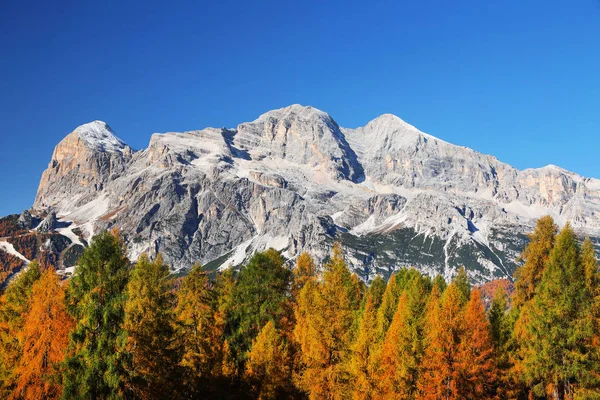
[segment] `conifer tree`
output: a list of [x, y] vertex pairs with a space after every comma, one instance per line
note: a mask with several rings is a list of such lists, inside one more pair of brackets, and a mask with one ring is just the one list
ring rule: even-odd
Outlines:
[[398, 304], [398, 309], [386, 334], [381, 350], [377, 355], [374, 367], [377, 371], [378, 391], [377, 397], [383, 398], [412, 399], [417, 393], [417, 384], [423, 351], [424, 317], [425, 308], [429, 293], [430, 282], [419, 274], [410, 281]]
[[25, 317], [30, 309], [32, 292], [34, 283], [41, 277], [40, 264], [34, 261], [28, 265], [27, 269], [16, 276], [13, 281], [9, 283], [4, 293], [0, 298], [0, 398], [8, 398], [12, 392], [16, 383], [16, 367], [20, 362], [21, 356], [23, 352], [23, 337], [22, 333], [25, 322]]
[[[600, 273], [598, 263], [595, 252], [594, 246], [590, 239], [587, 237], [582, 246], [582, 262], [586, 277], [586, 287], [592, 299], [589, 311], [593, 326], [592, 353], [590, 354], [591, 362], [600, 366]], [[600, 384], [600, 369], [591, 370], [584, 385], [590, 388], [587, 393], [580, 395], [583, 399], [585, 396], [592, 397], [591, 392], [599, 390]], [[581, 387], [578, 392], [583, 393], [584, 391]]]
[[493, 344], [496, 363], [496, 367], [498, 371], [498, 379], [496, 392], [503, 398], [508, 396], [507, 392], [513, 385], [509, 373], [512, 366], [509, 352], [512, 334], [512, 325], [508, 313], [507, 296], [502, 288], [498, 288], [495, 293], [491, 303], [488, 315], [490, 326], [491, 339]]
[[529, 308], [529, 320], [520, 333], [519, 363], [526, 383], [533, 389], [533, 394], [540, 397], [545, 395], [555, 398], [572, 398], [579, 391], [590, 390], [594, 385], [594, 376], [597, 365], [589, 356], [593, 351], [594, 324], [590, 317], [592, 300], [592, 296], [586, 284], [586, 273], [581, 259], [579, 246], [573, 229], [567, 224], [556, 238], [556, 243], [551, 252], [542, 277]]
[[363, 297], [363, 301], [361, 305], [361, 310], [363, 310], [365, 306], [369, 296], [371, 296], [374, 306], [375, 311], [377, 311], [381, 305], [383, 298], [385, 292], [387, 287], [387, 283], [381, 276], [377, 276], [371, 283], [368, 287]]
[[176, 324], [176, 345], [181, 354], [180, 364], [184, 371], [184, 384], [189, 397], [205, 396], [214, 390], [213, 383], [222, 375], [222, 361], [223, 350], [221, 346], [223, 342], [223, 329], [217, 318], [217, 313], [215, 309], [214, 294], [210, 289], [207, 275], [199, 264], [196, 264], [185, 278], [181, 281], [181, 286], [177, 294], [177, 305], [175, 310]]
[[47, 269], [37, 281], [33, 284], [32, 291], [31, 307], [25, 315], [25, 321], [22, 334], [23, 342], [23, 351], [16, 369], [16, 386], [11, 397], [15, 399], [58, 399], [62, 393], [60, 374], [60, 367], [65, 357], [70, 331], [74, 325], [74, 321], [67, 312], [65, 305], [65, 289], [54, 269]]
[[587, 288], [590, 293], [595, 296], [599, 294], [595, 292], [597, 292], [600, 285], [600, 272], [598, 268], [598, 263], [593, 243], [588, 236], [584, 241], [582, 246], [581, 253], [581, 259], [585, 273], [585, 279]]
[[231, 293], [231, 299], [228, 300], [226, 335], [230, 348], [237, 364], [238, 375], [242, 375], [244, 362], [252, 341], [266, 323], [271, 319], [278, 329], [283, 319], [291, 318], [292, 308], [290, 300], [290, 288], [292, 281], [291, 271], [283, 267], [284, 260], [277, 251], [270, 249], [262, 253], [256, 253], [240, 271], [235, 285]]
[[378, 341], [382, 341], [391, 323], [395, 313], [396, 312], [399, 299], [402, 293], [402, 288], [398, 282], [400, 279], [398, 274], [403, 273], [404, 269], [389, 277], [389, 279], [379, 308], [378, 307], [377, 322], [376, 320], [378, 336]]
[[297, 259], [295, 268], [293, 272], [294, 273], [294, 277], [292, 288], [292, 293], [294, 297], [298, 297], [300, 290], [305, 286], [306, 282], [316, 276], [317, 272], [316, 264], [311, 256], [307, 253], [302, 253]]
[[374, 354], [377, 346], [376, 317], [376, 306], [373, 293], [368, 293], [365, 306], [359, 318], [357, 336], [351, 348], [351, 354], [349, 362], [349, 370], [352, 377], [352, 397], [355, 399], [369, 399], [373, 397], [376, 383], [373, 374]]
[[127, 299], [125, 305], [124, 328], [126, 335], [125, 351], [130, 360], [127, 366], [128, 372], [127, 383], [128, 389], [134, 397], [141, 399], [147, 399], [173, 397], [175, 390], [179, 387], [175, 383], [177, 379], [176, 369], [179, 355], [172, 343], [174, 336], [174, 313], [175, 297], [173, 291], [173, 284], [168, 266], [164, 262], [160, 254], [151, 262], [145, 254], [140, 257], [133, 270], [127, 288]]
[[455, 284], [461, 295], [463, 300], [461, 304], [464, 305], [468, 302], [471, 296], [471, 285], [467, 274], [464, 266], [461, 266], [456, 276], [453, 280], [454, 285]]
[[296, 386], [302, 389], [302, 377], [305, 365], [309, 365], [317, 361], [318, 354], [311, 354], [308, 347], [316, 334], [314, 330], [314, 324], [311, 323], [317, 313], [318, 293], [321, 285], [315, 276], [305, 282], [295, 298], [294, 313], [295, 324], [293, 328], [293, 338], [294, 348], [293, 367], [294, 379]]
[[287, 344], [283, 337], [280, 335], [272, 321], [268, 321], [256, 338], [252, 343], [251, 351], [248, 354], [245, 370], [245, 378], [251, 385], [254, 393], [258, 399], [273, 399], [285, 397], [290, 392], [292, 387], [291, 379], [291, 369]]
[[459, 386], [460, 372], [457, 363], [460, 342], [464, 334], [464, 325], [463, 321], [464, 313], [462, 307], [463, 295], [454, 281], [445, 291], [439, 304], [434, 303], [437, 295], [437, 287], [433, 291], [427, 306], [427, 313], [425, 322], [426, 344], [421, 367], [422, 369], [418, 384], [419, 398], [425, 399], [460, 398]]
[[443, 293], [447, 287], [447, 285], [446, 281], [443, 276], [442, 276], [438, 274], [438, 275], [433, 279], [432, 286], [437, 286], [439, 291], [440, 295], [443, 294]]
[[470, 299], [466, 305], [463, 322], [464, 328], [457, 355], [456, 367], [458, 371], [457, 385], [458, 398], [474, 399], [479, 398], [492, 398], [495, 394], [498, 378], [496, 361], [494, 357], [494, 349], [490, 326], [485, 314], [485, 308], [479, 289], [473, 289], [470, 295]]
[[349, 395], [348, 382], [348, 375], [345, 369], [352, 341], [351, 329], [354, 323], [354, 318], [361, 302], [361, 292], [344, 261], [340, 246], [336, 244], [331, 258], [325, 266], [322, 282], [311, 282], [302, 289], [299, 297], [297, 314], [299, 318], [296, 326], [305, 326], [295, 331], [295, 337], [301, 348], [301, 360], [303, 368], [298, 378], [298, 387], [307, 393], [310, 399], [333, 399], [344, 398]]
[[515, 284], [514, 306], [518, 308], [528, 301], [532, 299], [536, 292], [537, 287], [542, 278], [543, 272], [548, 260], [555, 241], [556, 235], [558, 231], [558, 227], [550, 216], [546, 216], [539, 219], [536, 225], [534, 232], [528, 235], [530, 242], [524, 250], [521, 257], [525, 264], [518, 269], [515, 275], [516, 279]]
[[67, 292], [67, 300], [70, 313], [77, 320], [76, 325], [70, 337], [69, 351], [64, 374], [64, 386], [63, 397], [69, 399], [95, 398], [116, 399], [124, 396], [125, 376], [123, 355], [118, 344], [125, 338], [122, 326], [124, 318], [125, 291], [129, 274], [129, 262], [125, 255], [123, 241], [115, 234], [104, 232], [94, 238], [91, 244], [80, 257], [77, 272], [70, 280]]

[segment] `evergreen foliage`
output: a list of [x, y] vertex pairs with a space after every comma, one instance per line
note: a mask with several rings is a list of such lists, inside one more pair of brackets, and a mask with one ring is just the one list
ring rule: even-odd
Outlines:
[[120, 344], [125, 338], [123, 327], [126, 291], [129, 275], [129, 262], [125, 255], [123, 241], [115, 234], [104, 232], [94, 238], [90, 246], [80, 258], [77, 272], [69, 282], [67, 294], [67, 303], [71, 314], [77, 322], [70, 336], [69, 351], [64, 373], [64, 389], [63, 398], [68, 399], [82, 399], [86, 398], [113, 399], [123, 398], [125, 391], [126, 374], [124, 364], [124, 356]]

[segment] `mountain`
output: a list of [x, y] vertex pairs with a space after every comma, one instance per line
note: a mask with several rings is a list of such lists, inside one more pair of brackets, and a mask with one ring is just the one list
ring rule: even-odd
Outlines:
[[[330, 115], [314, 108], [294, 105], [265, 113], [252, 122], [239, 124], [236, 129], [214, 128], [178, 133], [152, 134], [148, 148], [135, 152], [113, 133], [107, 124], [97, 121], [80, 126], [57, 145], [47, 170], [43, 174], [30, 218], [38, 218], [38, 226], [30, 222], [22, 235], [43, 230], [67, 239], [56, 259], [62, 262], [65, 253], [75, 246], [84, 246], [95, 233], [117, 227], [125, 238], [132, 260], [144, 252], [154, 255], [159, 251], [175, 270], [185, 270], [198, 261], [212, 269], [242, 263], [251, 252], [273, 246], [291, 259], [304, 250], [323, 260], [336, 240], [344, 245], [351, 265], [366, 281], [378, 274], [388, 275], [402, 266], [413, 266], [425, 272], [450, 277], [464, 264], [475, 283], [510, 277], [536, 218], [549, 213], [562, 225], [568, 221], [583, 235], [600, 238], [600, 180], [585, 178], [554, 166], [520, 171], [494, 158], [425, 134], [394, 115], [384, 114], [358, 129], [341, 128]], [[0, 239], [0, 252], [9, 246], [12, 239]]]

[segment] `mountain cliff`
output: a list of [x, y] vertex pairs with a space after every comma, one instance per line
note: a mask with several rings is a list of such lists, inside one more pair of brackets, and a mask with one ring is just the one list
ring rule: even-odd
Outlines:
[[304, 250], [324, 259], [336, 240], [345, 245], [351, 266], [366, 280], [404, 266], [414, 266], [427, 273], [451, 276], [464, 264], [473, 280], [479, 282], [512, 276], [520, 252], [537, 217], [550, 213], [561, 225], [568, 221], [582, 234], [600, 238], [600, 183], [553, 166], [522, 171], [465, 147], [456, 146], [422, 132], [393, 115], [385, 114], [357, 129], [341, 128], [329, 114], [314, 108], [294, 105], [265, 113], [253, 122], [243, 123], [232, 129], [209, 128], [190, 132], [153, 134], [147, 148], [134, 153], [104, 122], [96, 121], [80, 126], [57, 145], [47, 170], [43, 173], [32, 215], [56, 215], [55, 231], [80, 245], [102, 229], [119, 228], [126, 241], [131, 257], [161, 252], [176, 271], [188, 268], [196, 261], [214, 268], [240, 264], [252, 251], [275, 247], [291, 259]]

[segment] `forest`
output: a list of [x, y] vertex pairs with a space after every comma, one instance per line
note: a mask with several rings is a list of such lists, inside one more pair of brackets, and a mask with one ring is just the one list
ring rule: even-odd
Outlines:
[[183, 277], [174, 276], [160, 255], [152, 259], [142, 255], [134, 264], [127, 259], [125, 245], [118, 232], [105, 232], [95, 237], [79, 259], [75, 275], [63, 280], [54, 269], [33, 262], [7, 286], [0, 299], [0, 399], [505, 399], [600, 399], [600, 274], [592, 241], [580, 241], [569, 224], [560, 230], [551, 217], [540, 218], [523, 252], [514, 279], [514, 291], [508, 293], [499, 285], [487, 302], [480, 288], [471, 285], [464, 269], [460, 269], [452, 281], [426, 276], [413, 269], [400, 269], [387, 281], [378, 277], [367, 285], [347, 268], [342, 246], [336, 245], [328, 259], [320, 266], [306, 253], [299, 256], [291, 268], [275, 249], [255, 254], [243, 267], [210, 274], [197, 264]]

